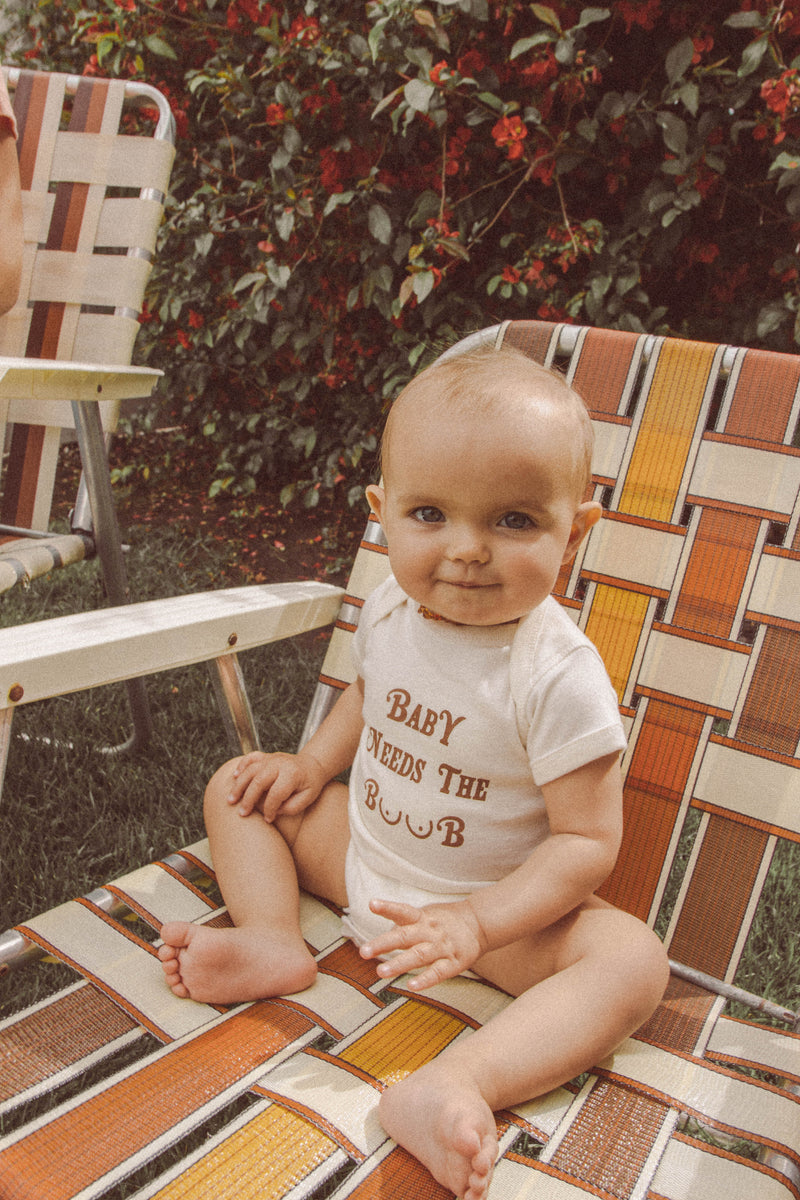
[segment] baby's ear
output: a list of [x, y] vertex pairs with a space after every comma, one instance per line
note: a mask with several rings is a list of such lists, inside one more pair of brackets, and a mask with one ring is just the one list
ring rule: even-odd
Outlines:
[[562, 566], [573, 559], [580, 545], [593, 527], [602, 517], [602, 507], [597, 501], [588, 501], [579, 505], [573, 518], [570, 534], [562, 561]]
[[371, 510], [380, 523], [382, 517], [382, 513], [385, 503], [385, 491], [382, 486], [370, 484], [365, 488], [365, 494]]

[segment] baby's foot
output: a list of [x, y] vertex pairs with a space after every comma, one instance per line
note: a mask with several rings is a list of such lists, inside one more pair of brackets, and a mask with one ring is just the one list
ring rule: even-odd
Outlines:
[[473, 1082], [434, 1061], [385, 1091], [380, 1100], [379, 1117], [387, 1133], [424, 1164], [438, 1182], [464, 1200], [486, 1200], [497, 1152], [497, 1134], [493, 1114]]
[[313, 984], [317, 971], [316, 963], [303, 942], [292, 935], [243, 927], [219, 929], [177, 921], [166, 923], [160, 932], [164, 943], [158, 950], [168, 985], [176, 996], [206, 1003], [229, 1004], [302, 991]]

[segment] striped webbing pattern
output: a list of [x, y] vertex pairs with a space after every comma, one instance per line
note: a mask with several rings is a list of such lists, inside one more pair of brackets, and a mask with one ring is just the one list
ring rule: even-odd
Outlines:
[[[148, 135], [123, 134], [118, 131], [125, 111], [125, 81], [86, 78], [79, 81], [73, 97], [67, 74], [22, 71], [12, 94], [19, 130], [18, 149], [23, 203], [24, 245], [22, 282], [16, 306], [0, 320], [0, 355], [129, 365], [174, 152], [171, 142]], [[52, 406], [33, 415], [25, 402], [12, 403], [7, 417], [12, 426], [9, 461], [3, 485], [1, 522], [18, 527], [47, 529], [61, 428], [73, 424], [69, 403]], [[112, 429], [116, 420], [115, 405], [103, 405], [104, 425]]]
[[[671, 897], [670, 948], [673, 958], [733, 978], [776, 842], [798, 840], [800, 457], [796, 448], [798, 360], [609, 331], [566, 330], [534, 322], [488, 331], [567, 371], [590, 405], [597, 435], [594, 489], [609, 511], [558, 586], [559, 598], [600, 647], [617, 688], [630, 742], [625, 761], [627, 842], [606, 894], [653, 921], [665, 896]], [[0, 1144], [0, 1194], [110, 1196], [121, 1177], [135, 1176], [139, 1198], [310, 1198], [318, 1193], [357, 1200], [450, 1200], [449, 1195], [383, 1133], [375, 1112], [380, 1091], [489, 1018], [509, 1001], [478, 979], [458, 978], [416, 996], [400, 978], [387, 987], [342, 937], [337, 913], [310, 897], [302, 898], [302, 929], [321, 969], [316, 985], [300, 995], [225, 1010], [178, 1000], [165, 988], [147, 927], [174, 918], [220, 923], [228, 916], [167, 865], [155, 863], [107, 888], [140, 920], [136, 927], [81, 899], [29, 922], [21, 931], [41, 948], [76, 968], [87, 982], [0, 1026], [0, 1072], [26, 1100], [57, 1084], [70, 1084], [47, 1118], [24, 1121]], [[585, 1079], [497, 1117], [501, 1151], [489, 1199], [579, 1200], [582, 1196], [679, 1200], [718, 1195], [738, 1200], [800, 1200], [800, 1187], [783, 1170], [800, 1171], [800, 1099], [780, 1082], [800, 1080], [800, 1037], [767, 1025], [722, 1017], [723, 1001], [675, 977], [652, 1019]], [[370, 522], [322, 673], [322, 696], [336, 695], [351, 677], [347, 646], [366, 595], [389, 568], [380, 530]], [[100, 1083], [79, 1088], [77, 1082], [105, 1054], [110, 1062]], [[182, 853], [186, 860], [211, 873], [207, 846], [204, 842]], [[667, 887], [673, 864], [687, 862], [680, 887]], [[685, 823], [695, 837], [691, 850], [678, 844]], [[186, 1150], [177, 1166], [166, 1152], [179, 1142]], [[0, 1112], [15, 1103], [0, 1090]], [[759, 1163], [752, 1149], [774, 1157]]]
[[[137, 1198], [238, 1200], [313, 1196], [326, 1183], [330, 1195], [368, 1200], [451, 1200], [415, 1161], [387, 1138], [375, 1115], [380, 1091], [492, 1017], [509, 1002], [506, 996], [475, 978], [457, 978], [417, 995], [407, 989], [405, 976], [387, 986], [342, 935], [337, 912], [308, 896], [302, 897], [302, 928], [320, 966], [316, 984], [298, 995], [225, 1009], [179, 1000], [169, 992], [145, 928], [176, 918], [228, 924], [228, 915], [168, 863], [155, 863], [117, 881], [106, 889], [140, 919], [138, 929], [85, 900], [68, 903], [20, 928], [29, 939], [81, 972], [86, 981], [0, 1024], [0, 1110], [9, 1131], [0, 1143], [0, 1194], [48, 1196], [48, 1200], [109, 1196], [124, 1176], [138, 1179]], [[663, 1196], [675, 1200], [697, 1195], [797, 1197], [776, 1170], [676, 1133], [679, 1110], [731, 1137], [748, 1136], [757, 1146], [796, 1157], [797, 1100], [774, 1086], [746, 1080], [731, 1063], [800, 1075], [800, 1039], [745, 1022], [721, 1021], [709, 1042], [709, 1002], [693, 987], [675, 980], [658, 1014], [580, 1087], [568, 1086], [497, 1116], [501, 1154], [490, 1194], [493, 1200], [526, 1195], [578, 1200], [580, 1196]], [[15, 1121], [17, 1106], [59, 1087], [46, 1116]], [[212, 872], [205, 842], [181, 852], [186, 861]], [[88, 1069], [105, 1060], [101, 1082], [92, 1084]], [[179, 1163], [169, 1151], [182, 1145]]]

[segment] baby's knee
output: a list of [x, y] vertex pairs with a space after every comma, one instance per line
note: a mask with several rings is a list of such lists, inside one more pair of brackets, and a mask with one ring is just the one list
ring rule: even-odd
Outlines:
[[638, 1005], [640, 1024], [648, 1019], [662, 999], [668, 983], [670, 970], [667, 952], [661, 940], [653, 930], [638, 918], [629, 917], [625, 947], [625, 954], [628, 964], [629, 996], [631, 1002]]
[[207, 784], [204, 796], [204, 812], [215, 811], [229, 808], [229, 799], [234, 781], [234, 772], [242, 757], [237, 757], [226, 762], [216, 771]]

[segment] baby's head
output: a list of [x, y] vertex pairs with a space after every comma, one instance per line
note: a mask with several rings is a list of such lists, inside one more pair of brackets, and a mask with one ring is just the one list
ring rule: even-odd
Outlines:
[[487, 625], [514, 621], [538, 605], [552, 589], [562, 565], [571, 560], [584, 536], [600, 516], [600, 504], [584, 499], [590, 479], [592, 428], [585, 405], [564, 380], [515, 350], [478, 349], [436, 363], [413, 380], [401, 393], [389, 415], [382, 446], [383, 485], [368, 487], [367, 496], [386, 533], [391, 566], [403, 590], [422, 605], [458, 624]]
[[[534, 416], [551, 427], [552, 432], [563, 430], [569, 443], [569, 457], [565, 465], [565, 483], [573, 487], [578, 500], [584, 499], [591, 480], [591, 462], [594, 440], [593, 428], [584, 401], [562, 376], [542, 366], [517, 349], [482, 346], [435, 362], [411, 381], [397, 397], [388, 415], [381, 446], [381, 471], [385, 482], [390, 474], [392, 440], [398, 431], [400, 437], [410, 423], [427, 425], [431, 436], [443, 435], [447, 443], [455, 421], [475, 425], [483, 438], [489, 430], [507, 431], [510, 446], [518, 448], [527, 416]], [[557, 453], [563, 448], [561, 438], [553, 438], [552, 453]]]

